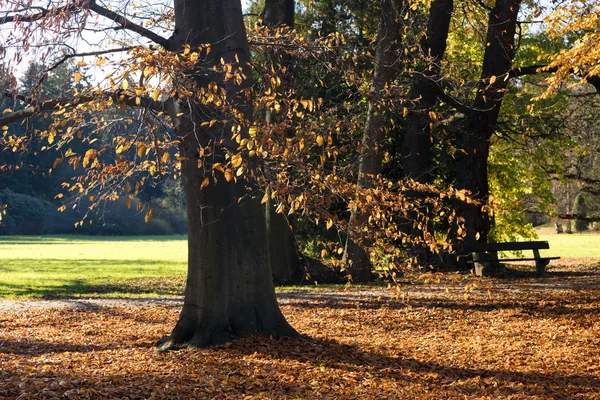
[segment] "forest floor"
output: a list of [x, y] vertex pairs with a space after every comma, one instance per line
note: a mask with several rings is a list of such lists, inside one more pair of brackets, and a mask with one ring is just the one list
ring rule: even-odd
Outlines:
[[169, 333], [178, 318], [181, 298], [79, 299], [0, 301], [0, 398], [133, 398], [344, 398], [504, 398], [511, 399], [534, 398], [600, 398], [600, 262], [591, 260], [563, 261], [542, 279], [526, 274], [507, 278], [484, 278], [455, 274], [421, 274], [406, 279], [400, 287], [391, 289], [301, 290], [277, 294], [284, 314], [302, 336], [298, 339], [250, 337], [223, 346], [191, 351], [186, 350], [156, 354], [153, 347], [155, 340]]

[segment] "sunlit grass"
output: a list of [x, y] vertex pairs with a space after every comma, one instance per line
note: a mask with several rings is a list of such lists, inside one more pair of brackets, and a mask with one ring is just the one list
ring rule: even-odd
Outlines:
[[50, 236], [46, 237], [21, 237], [0, 237], [0, 297], [46, 298], [50, 297], [93, 296], [111, 297], [116, 295], [123, 296], [181, 295], [186, 271], [187, 253], [187, 241], [185, 236], [125, 237]]
[[[14, 236], [0, 238], [0, 298], [102, 297], [161, 296], [182, 294], [185, 280], [187, 257], [187, 240], [185, 236], [105, 237], [75, 236]], [[560, 256], [562, 260], [600, 258], [600, 234], [569, 234], [555, 235], [540, 235], [540, 240], [549, 241], [550, 250], [542, 250], [542, 256]], [[341, 289], [345, 285], [319, 285], [311, 287], [301, 286], [281, 287], [277, 291], [302, 290], [320, 290]], [[553, 261], [551, 265], [557, 265], [562, 261]]]
[[561, 234], [539, 235], [539, 240], [549, 241], [550, 250], [542, 250], [541, 253], [544, 256], [559, 256], [562, 258], [600, 258], [600, 234], [582, 234], [575, 233], [571, 234]]

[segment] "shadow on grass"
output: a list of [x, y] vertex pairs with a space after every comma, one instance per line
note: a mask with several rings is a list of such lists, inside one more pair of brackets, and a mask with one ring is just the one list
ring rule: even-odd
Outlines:
[[112, 294], [116, 297], [120, 296], [129, 297], [132, 295], [141, 295], [145, 294], [150, 295], [167, 296], [182, 295], [184, 288], [184, 278], [177, 279], [155, 278], [147, 277], [145, 278], [135, 278], [123, 280], [122, 282], [102, 284], [92, 284], [81, 279], [74, 279], [66, 280], [60, 285], [42, 285], [31, 286], [19, 284], [4, 283], [0, 283], [0, 297], [8, 298], [13, 297], [35, 298], [42, 299], [62, 299], [85, 296], [101, 296], [107, 294]]
[[187, 235], [166, 235], [130, 236], [105, 236], [83, 235], [46, 235], [44, 236], [0, 236], [0, 245], [19, 245], [42, 244], [46, 245], [59, 244], [67, 244], [75, 242], [145, 242], [162, 242], [187, 240]]

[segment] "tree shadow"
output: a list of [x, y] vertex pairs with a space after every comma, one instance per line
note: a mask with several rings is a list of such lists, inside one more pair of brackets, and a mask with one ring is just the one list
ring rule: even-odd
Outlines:
[[473, 387], [467, 380], [474, 379], [491, 379], [490, 385], [511, 386], [515, 385], [535, 386], [538, 394], [551, 397], [567, 387], [575, 388], [576, 391], [598, 393], [600, 389], [600, 378], [594, 375], [576, 374], [563, 375], [547, 372], [521, 372], [491, 368], [473, 368], [452, 366], [429, 361], [422, 361], [410, 356], [393, 357], [361, 350], [357, 347], [325, 339], [317, 339], [306, 336], [296, 339], [284, 338], [272, 339], [256, 336], [248, 339], [253, 344], [249, 346], [242, 341], [233, 345], [232, 350], [242, 356], [249, 355], [258, 352], [266, 356], [283, 360], [293, 360], [301, 363], [328, 367], [355, 374], [366, 374], [380, 378], [401, 381], [414, 381], [416, 373], [431, 384], [441, 387], [450, 383], [454, 386], [472, 394], [476, 393], [482, 389], [480, 384]]
[[502, 310], [514, 310], [526, 314], [541, 317], [548, 317], [557, 318], [566, 316], [577, 317], [600, 314], [600, 307], [576, 307], [577, 301], [569, 301], [562, 299], [560, 304], [537, 301], [542, 299], [519, 300], [505, 299], [478, 299], [468, 300], [436, 296], [412, 298], [402, 301], [392, 299], [339, 297], [335, 296], [325, 296], [315, 293], [311, 295], [280, 297], [286, 299], [286, 304], [295, 307], [306, 309], [328, 308], [333, 309], [355, 309], [374, 310], [383, 308], [393, 310], [399, 310], [409, 308], [439, 309], [463, 311], [492, 312]]
[[[108, 346], [88, 345], [81, 345], [69, 343], [59, 343], [27, 338], [19, 341], [4, 339], [0, 339], [0, 354], [4, 353], [4, 354], [27, 355], [36, 356], [45, 354], [69, 352], [74, 353], [86, 353], [105, 350], [109, 348]], [[114, 349], [114, 346], [109, 347]]]

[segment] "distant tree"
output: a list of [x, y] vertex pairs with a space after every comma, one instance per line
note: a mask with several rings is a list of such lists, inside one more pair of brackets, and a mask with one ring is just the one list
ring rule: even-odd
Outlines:
[[586, 218], [589, 210], [588, 204], [587, 206], [586, 202], [586, 198], [583, 193], [579, 193], [576, 197], [574, 203], [573, 209], [573, 213], [579, 218], [575, 220], [575, 230], [580, 233], [588, 230], [590, 225], [589, 221], [582, 220]]

